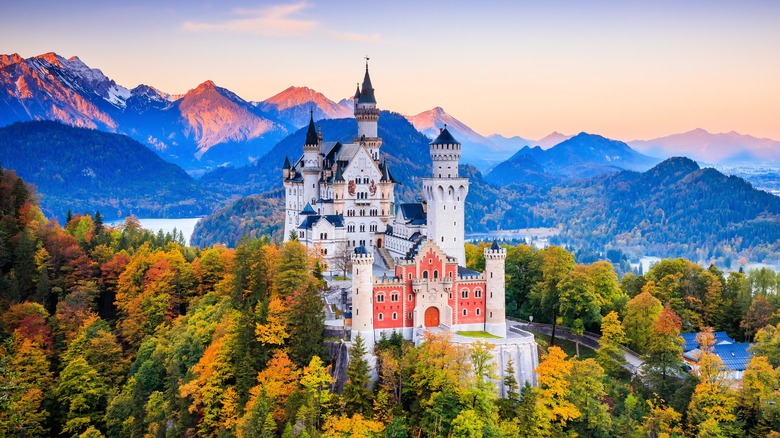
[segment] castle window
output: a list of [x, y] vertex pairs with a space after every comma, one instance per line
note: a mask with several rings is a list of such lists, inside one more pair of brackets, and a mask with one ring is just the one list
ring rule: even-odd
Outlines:
[[448, 299], [451, 300], [452, 300], [452, 294], [450, 291]]
[[394, 312], [392, 314], [392, 320], [397, 320], [397, 314], [398, 313]]
[[478, 307], [475, 311], [476, 315], [479, 316], [480, 314], [480, 310]]
[[493, 272], [490, 273], [490, 278], [493, 278]]
[[438, 278], [438, 272], [439, 271], [435, 270], [433, 272], [433, 278], [436, 279]]
[[412, 278], [412, 273], [409, 273], [408, 275], [408, 279], [411, 280]]
[[376, 301], [380, 303], [384, 302], [385, 301], [385, 297], [384, 293], [379, 293], [378, 295], [377, 293]]
[[444, 236], [442, 236], [441, 239], [442, 242], [444, 242]]
[[408, 319], [413, 319], [413, 315], [412, 312], [409, 312], [408, 315]]
[[478, 289], [474, 292], [475, 299], [476, 298], [481, 298], [482, 296], [482, 291]]
[[410, 294], [408, 296], [408, 301], [412, 302], [411, 301], [413, 300], [413, 296], [414, 295]]
[[305, 231], [300, 231], [299, 233], [299, 237], [302, 238], [306, 237], [305, 236]]
[[468, 311], [465, 307], [462, 311], [462, 315], [465, 316], [469, 315], [468, 314]]
[[360, 232], [365, 232], [365, 224], [361, 224], [360, 227]]
[[493, 317], [493, 313], [491, 312], [489, 312], [489, 317], [492, 318]]
[[493, 294], [491, 291], [490, 296], [490, 298], [493, 298]]
[[391, 302], [398, 302], [399, 300], [399, 294], [396, 292], [395, 292], [391, 294]]
[[371, 224], [370, 227], [370, 231], [372, 232], [376, 232], [378, 227], [377, 224]]
[[422, 277], [425, 279], [429, 278], [428, 277], [428, 271], [423, 271], [423, 273]]
[[378, 316], [378, 320], [381, 321], [383, 320], [383, 313], [379, 313]]
[[467, 289], [463, 289], [462, 291], [461, 289], [461, 298], [463, 299], [467, 299], [469, 294]]

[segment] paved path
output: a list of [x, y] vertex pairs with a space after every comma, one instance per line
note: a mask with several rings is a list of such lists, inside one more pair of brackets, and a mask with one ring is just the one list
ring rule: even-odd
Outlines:
[[[556, 338], [566, 339], [571, 341], [578, 342], [583, 346], [593, 350], [597, 349], [600, 344], [600, 336], [588, 333], [581, 335], [574, 334], [566, 327], [559, 325], [556, 328]], [[549, 335], [551, 331], [551, 325], [547, 324], [531, 323], [519, 320], [511, 320], [507, 319], [507, 330], [514, 326], [526, 331]], [[624, 355], [626, 362], [625, 368], [633, 374], [637, 372], [643, 363], [640, 357], [635, 353], [627, 349], [623, 349]]]

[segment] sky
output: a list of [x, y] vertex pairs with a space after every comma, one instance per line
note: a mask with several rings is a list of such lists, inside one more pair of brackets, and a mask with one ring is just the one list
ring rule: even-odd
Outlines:
[[371, 76], [380, 108], [411, 115], [439, 106], [480, 133], [538, 139], [554, 131], [571, 134], [584, 131], [626, 141], [653, 138], [703, 127], [710, 132], [733, 132], [780, 139], [780, 1], [587, 1], [583, 0], [445, 1], [231, 1], [135, 0], [131, 2], [72, 0], [4, 0], [0, 6], [0, 54], [16, 53], [26, 58], [52, 51], [66, 57], [75, 56], [127, 88], [143, 83], [173, 94], [183, 93], [208, 79], [248, 100], [263, 100], [291, 86], [308, 86], [336, 101], [354, 94], [355, 84], [361, 80], [366, 56], [370, 57]]

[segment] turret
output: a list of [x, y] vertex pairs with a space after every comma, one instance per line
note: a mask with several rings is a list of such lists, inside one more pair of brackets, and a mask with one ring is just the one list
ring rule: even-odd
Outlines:
[[368, 351], [372, 351], [374, 344], [373, 303], [373, 286], [372, 282], [373, 270], [372, 266], [374, 259], [373, 254], [369, 252], [363, 247], [359, 245], [354, 251], [351, 257], [352, 263], [352, 327], [351, 340], [355, 340], [356, 335], [359, 333], [364, 340]]
[[485, 263], [486, 293], [486, 298], [485, 331], [494, 335], [506, 338], [505, 306], [505, 268], [506, 250], [500, 247], [495, 240], [490, 247], [484, 250]]
[[302, 173], [304, 181], [304, 202], [314, 203], [319, 196], [319, 185], [321, 166], [321, 153], [320, 155], [321, 142], [313, 121], [313, 111], [310, 115], [310, 122], [307, 130], [306, 139], [303, 148], [303, 166]]
[[366, 64], [366, 69], [362, 85], [358, 87], [355, 97], [354, 115], [358, 123], [358, 131], [356, 141], [368, 149], [375, 161], [379, 159], [378, 151], [381, 146], [381, 140], [378, 136], [378, 127], [379, 111], [376, 105], [376, 100], [368, 69], [368, 58]]
[[465, 200], [468, 193], [469, 182], [467, 178], [460, 178], [458, 173], [461, 145], [450, 133], [445, 126], [437, 138], [430, 143], [430, 154], [432, 161], [432, 178], [423, 179], [423, 189], [427, 204], [427, 239], [434, 242], [451, 257], [457, 258], [459, 265], [465, 266], [464, 231], [464, 212]]

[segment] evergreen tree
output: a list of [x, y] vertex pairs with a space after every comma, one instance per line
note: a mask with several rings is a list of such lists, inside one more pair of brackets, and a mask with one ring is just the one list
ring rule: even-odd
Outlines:
[[362, 337], [358, 334], [355, 338], [350, 353], [349, 363], [347, 367], [347, 379], [344, 389], [343, 394], [347, 415], [352, 416], [359, 413], [364, 416], [369, 416], [372, 406], [372, 393], [369, 388], [370, 382], [370, 372], [368, 364], [365, 358], [366, 352], [365, 346]]

